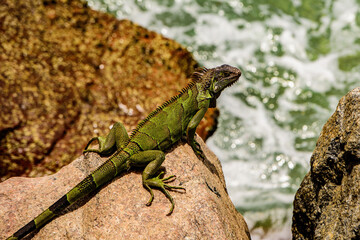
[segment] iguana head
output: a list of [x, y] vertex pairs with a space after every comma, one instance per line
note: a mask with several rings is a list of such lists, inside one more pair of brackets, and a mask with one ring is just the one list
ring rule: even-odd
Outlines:
[[197, 71], [193, 74], [193, 78], [196, 82], [201, 84], [203, 91], [207, 91], [210, 94], [211, 98], [217, 98], [220, 94], [225, 88], [230, 86], [238, 80], [241, 75], [241, 71], [237, 68], [225, 64], [223, 65], [209, 69], [203, 68]]

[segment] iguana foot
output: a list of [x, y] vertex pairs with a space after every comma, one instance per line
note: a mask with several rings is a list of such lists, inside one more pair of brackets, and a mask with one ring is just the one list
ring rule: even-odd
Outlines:
[[176, 179], [176, 175], [172, 175], [166, 178], [161, 178], [161, 177], [164, 173], [165, 172], [161, 172], [158, 176], [153, 178], [147, 179], [144, 183], [145, 188], [150, 192], [151, 196], [149, 200], [146, 205], [149, 206], [151, 205], [154, 198], [154, 193], [153, 195], [152, 187], [159, 188], [171, 202], [171, 207], [169, 213], [166, 215], [170, 215], [173, 211], [175, 205], [172, 197], [167, 190], [178, 189], [186, 190], [185, 188], [178, 186], [173, 186], [166, 184], [173, 181]]
[[[129, 140], [129, 136], [127, 134], [125, 127], [119, 122], [118, 122], [114, 124], [114, 125], [107, 136], [101, 136], [92, 138], [88, 143], [83, 152], [83, 153], [90, 152], [94, 152], [104, 156], [108, 156], [115, 152], [118, 149], [122, 148], [127, 144]], [[91, 144], [94, 141], [98, 141], [98, 149], [88, 149], [88, 148]]]
[[205, 156], [201, 148], [199, 143], [198, 142], [194, 140], [192, 145], [191, 146], [193, 150], [197, 157], [198, 157], [203, 160], [205, 159]]
[[[92, 152], [94, 152], [100, 154], [102, 153], [102, 151], [101, 147], [105, 141], [105, 138], [101, 137], [93, 137], [88, 143], [83, 151], [83, 153]], [[94, 141], [98, 141], [100, 147], [98, 148], [100, 149], [88, 149], [88, 148], [91, 144]]]

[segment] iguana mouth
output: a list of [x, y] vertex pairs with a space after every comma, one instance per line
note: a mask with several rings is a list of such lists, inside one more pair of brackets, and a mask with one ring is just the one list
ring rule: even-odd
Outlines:
[[238, 81], [241, 75], [241, 72], [239, 72], [239, 74], [234, 75], [236, 76], [232, 76], [230, 77], [225, 79], [225, 80], [231, 82], [225, 87], [229, 87], [231, 86]]
[[[235, 72], [235, 71], [230, 74], [230, 76], [226, 77], [225, 77], [218, 82], [216, 84], [214, 90], [215, 94], [216, 93], [220, 92], [219, 93], [226, 88], [230, 87], [231, 86], [238, 81], [241, 75], [241, 71], [237, 69], [239, 71]], [[217, 97], [217, 94], [216, 95]]]

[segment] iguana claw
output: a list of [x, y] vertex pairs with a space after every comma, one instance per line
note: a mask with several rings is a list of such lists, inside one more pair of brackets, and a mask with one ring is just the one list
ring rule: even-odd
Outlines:
[[166, 178], [161, 178], [161, 177], [164, 173], [165, 172], [161, 172], [159, 175], [153, 178], [146, 180], [146, 182], [144, 185], [149, 191], [151, 195], [150, 199], [149, 200], [146, 204], [146, 206], [150, 206], [151, 205], [154, 198], [154, 195], [152, 191], [151, 187], [155, 187], [160, 189], [170, 201], [171, 203], [171, 207], [169, 213], [166, 215], [170, 215], [173, 211], [175, 205], [172, 197], [166, 189], [172, 190], [173, 189], [182, 189], [186, 191], [186, 189], [182, 187], [178, 186], [173, 186], [166, 184], [166, 183], [174, 181], [177, 177], [174, 175], [172, 175]]
[[205, 159], [205, 156], [201, 148], [199, 143], [194, 140], [192, 145], [191, 146], [196, 155], [203, 160]]

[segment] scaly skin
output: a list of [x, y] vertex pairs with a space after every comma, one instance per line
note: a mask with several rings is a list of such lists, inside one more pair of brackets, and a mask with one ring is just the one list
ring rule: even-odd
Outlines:
[[[90, 140], [83, 153], [94, 152], [104, 155], [111, 155], [109, 159], [52, 205], [7, 239], [20, 239], [33, 231], [42, 227], [56, 217], [59, 213], [79, 199], [89, 194], [111, 180], [117, 175], [134, 167], [145, 167], [142, 176], [143, 186], [149, 191], [151, 196], [147, 204], [151, 206], [154, 196], [151, 188], [159, 188], [171, 202], [171, 207], [168, 215], [172, 214], [174, 207], [174, 202], [167, 189], [185, 189], [181, 187], [168, 185], [167, 183], [174, 180], [175, 176], [170, 176], [166, 178], [161, 177], [163, 173], [157, 174], [162, 163], [165, 159], [165, 151], [169, 149], [185, 135], [188, 143], [199, 158], [203, 159], [204, 155], [199, 145], [194, 138], [196, 128], [205, 114], [208, 108], [216, 106], [216, 99], [224, 89], [237, 81], [241, 74], [239, 69], [226, 65], [210, 69], [200, 69], [193, 74], [193, 81], [176, 95], [149, 114], [149, 116], [139, 123], [129, 138], [125, 129], [121, 123], [116, 123], [106, 137], [96, 137]], [[100, 149], [88, 149], [89, 145], [97, 139]]]

